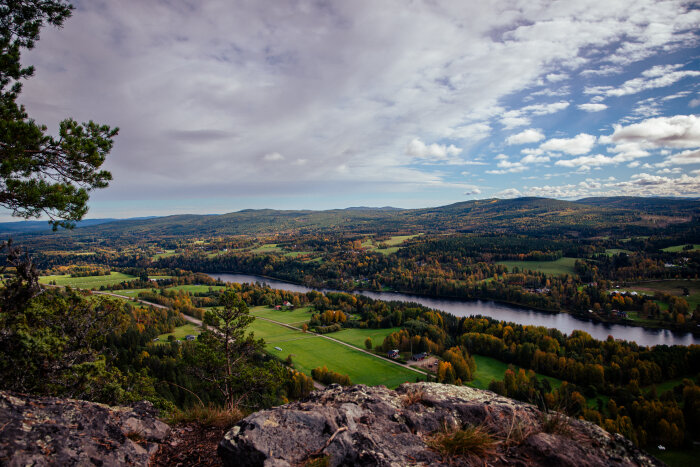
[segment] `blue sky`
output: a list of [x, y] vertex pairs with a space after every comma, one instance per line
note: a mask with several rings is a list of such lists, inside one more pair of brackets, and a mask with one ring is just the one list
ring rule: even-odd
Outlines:
[[700, 10], [680, 1], [591, 1], [407, 2], [403, 1], [303, 2], [156, 2], [94, 0], [77, 2], [77, 10], [61, 30], [45, 30], [36, 48], [22, 57], [36, 66], [35, 76], [26, 82], [22, 99], [32, 117], [54, 129], [65, 116], [119, 126], [121, 130], [106, 166], [115, 174], [111, 187], [92, 194], [90, 217], [122, 217], [184, 213], [223, 213], [249, 208], [319, 209], [365, 206], [419, 207], [441, 205], [474, 198], [540, 196], [568, 199], [613, 195], [700, 196], [700, 49], [698, 45]]

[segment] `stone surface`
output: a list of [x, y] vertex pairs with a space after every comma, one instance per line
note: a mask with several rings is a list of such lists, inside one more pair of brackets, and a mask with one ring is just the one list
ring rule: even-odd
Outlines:
[[9, 467], [30, 465], [93, 466], [148, 465], [160, 442], [164, 441], [171, 431], [168, 425], [156, 419], [152, 404], [143, 401], [130, 407], [114, 407], [83, 401], [50, 397], [38, 397], [15, 394], [0, 391], [0, 465]]
[[[218, 452], [226, 466], [282, 466], [303, 465], [320, 458], [332, 465], [368, 465], [391, 466], [424, 465], [488, 465], [605, 466], [664, 465], [618, 435], [612, 435], [593, 424], [561, 416], [556, 419], [557, 423], [543, 423], [550, 415], [543, 414], [534, 406], [502, 397], [487, 391], [434, 383], [403, 384], [395, 391], [382, 387], [353, 386], [348, 388], [332, 385], [325, 390], [314, 392], [305, 400], [250, 415], [228, 431], [218, 447]], [[449, 457], [428, 446], [435, 433], [481, 425], [497, 443], [492, 453], [482, 459], [469, 455]]]

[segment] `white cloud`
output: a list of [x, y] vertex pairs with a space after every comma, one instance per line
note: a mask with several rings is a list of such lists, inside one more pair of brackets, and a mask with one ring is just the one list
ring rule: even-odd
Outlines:
[[494, 195], [496, 198], [500, 198], [505, 199], [521, 197], [522, 193], [517, 189], [513, 188], [508, 188], [510, 189], [506, 189], [499, 192]]
[[469, 189], [463, 193], [465, 196], [476, 195], [481, 194], [482, 192], [478, 187], [474, 187], [470, 189]]
[[282, 155], [278, 152], [271, 152], [273, 153], [268, 153], [263, 156], [263, 160], [269, 162], [274, 162], [281, 161], [285, 159], [283, 155]]
[[606, 143], [610, 142], [619, 144], [624, 143], [635, 143], [652, 148], [660, 147], [681, 148], [689, 148], [700, 147], [700, 118], [694, 115], [675, 115], [677, 116], [651, 118], [638, 123], [626, 126], [614, 125], [614, 133], [609, 137], [601, 138], [601, 142]]
[[549, 156], [542, 156], [533, 154], [529, 154], [522, 158], [520, 162], [523, 164], [546, 163], [551, 161], [549, 160], [551, 160]]
[[548, 81], [553, 83], [565, 80], [569, 78], [569, 75], [565, 73], [550, 73], [545, 76], [545, 77]]
[[507, 129], [510, 129], [530, 124], [532, 116], [541, 116], [555, 113], [565, 109], [570, 105], [568, 101], [560, 101], [558, 102], [543, 104], [533, 104], [521, 108], [508, 111], [503, 114], [500, 120], [501, 124]]
[[525, 144], [530, 143], [537, 142], [541, 140], [545, 137], [541, 130], [531, 128], [510, 136], [506, 140], [506, 144], [508, 145]]
[[579, 110], [580, 109], [589, 112], [598, 112], [607, 109], [608, 107], [607, 105], [600, 103], [585, 103], [578, 105]]
[[449, 145], [441, 145], [434, 143], [427, 145], [417, 138], [414, 138], [409, 144], [406, 149], [406, 154], [415, 158], [425, 160], [432, 162], [442, 162], [452, 160], [462, 152], [462, 149], [458, 148], [451, 144]]
[[700, 149], [693, 150], [688, 150], [671, 156], [666, 159], [665, 164], [676, 165], [700, 164]]
[[587, 168], [613, 164], [616, 163], [614, 158], [605, 156], [600, 154], [588, 156], [583, 156], [576, 158], [568, 160], [559, 160], [555, 162], [555, 166], [556, 165], [567, 167], [585, 167]]
[[553, 138], [541, 144], [540, 149], [544, 151], [561, 152], [572, 155], [579, 155], [589, 153], [596, 141], [596, 137], [592, 135], [584, 133], [581, 133], [573, 138]]
[[683, 65], [658, 65], [642, 73], [642, 77], [632, 79], [625, 82], [620, 87], [606, 86], [585, 87], [584, 93], [601, 95], [611, 97], [618, 97], [638, 93], [646, 90], [670, 86], [683, 79], [689, 77], [696, 77], [700, 76], [700, 71], [690, 70], [676, 70]]

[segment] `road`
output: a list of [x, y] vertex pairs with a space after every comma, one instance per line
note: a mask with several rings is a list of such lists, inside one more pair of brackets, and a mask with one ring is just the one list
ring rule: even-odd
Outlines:
[[[407, 364], [404, 364], [394, 360], [384, 358], [366, 350], [323, 334], [320, 334], [307, 331], [308, 334], [323, 338], [345, 346], [373, 357], [400, 366], [424, 376], [428, 373], [417, 369]], [[166, 309], [169, 307], [162, 305], [135, 298], [108, 292], [96, 291], [92, 291], [92, 293], [117, 297], [122, 299], [126, 298], [133, 301], [137, 301], [146, 305]], [[270, 322], [277, 325], [298, 331], [303, 332], [301, 328], [274, 320], [253, 315], [257, 319]], [[202, 326], [202, 321], [188, 315], [182, 314], [183, 318], [187, 321], [198, 326]], [[314, 382], [315, 389], [323, 389], [325, 386], [315, 381]]]

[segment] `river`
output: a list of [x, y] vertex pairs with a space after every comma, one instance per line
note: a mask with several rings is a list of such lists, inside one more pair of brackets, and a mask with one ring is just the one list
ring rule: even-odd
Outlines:
[[[700, 338], [690, 333], [677, 333], [667, 330], [653, 330], [630, 325], [604, 323], [581, 319], [565, 313], [550, 313], [488, 301], [476, 300], [471, 301], [451, 299], [443, 299], [392, 292], [359, 291], [355, 292], [371, 298], [389, 301], [400, 301], [413, 302], [449, 313], [459, 317], [476, 315], [480, 315], [524, 325], [534, 325], [557, 329], [569, 335], [573, 330], [583, 330], [598, 340], [605, 340], [610, 335], [617, 339], [632, 341], [645, 346], [664, 345], [681, 345], [700, 344]], [[324, 289], [315, 289], [300, 285], [252, 275], [221, 273], [209, 273], [210, 277], [227, 282], [240, 283], [264, 283], [275, 289], [304, 293], [313, 290], [324, 292], [336, 292], [336, 290]]]

